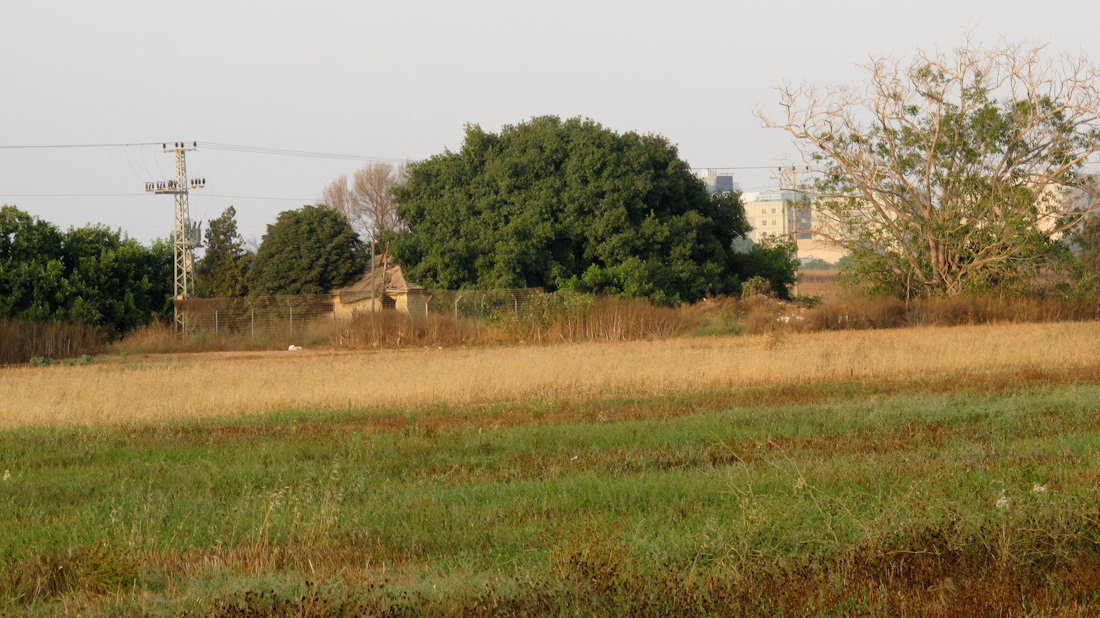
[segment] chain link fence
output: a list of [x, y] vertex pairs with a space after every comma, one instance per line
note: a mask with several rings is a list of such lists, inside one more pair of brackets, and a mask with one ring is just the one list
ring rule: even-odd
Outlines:
[[333, 298], [329, 295], [278, 295], [274, 296], [258, 296], [239, 298], [192, 299], [176, 300], [176, 307], [183, 319], [185, 334], [210, 333], [217, 335], [242, 335], [251, 337], [276, 335], [293, 337], [296, 330], [301, 332], [308, 328], [335, 324], [335, 318]]
[[[192, 299], [176, 300], [176, 308], [183, 317], [185, 335], [210, 334], [217, 336], [272, 337], [295, 337], [309, 331], [315, 333], [327, 330], [334, 333], [340, 324], [358, 311], [354, 303], [343, 303], [350, 311], [338, 311], [335, 295], [277, 295], [236, 298]], [[521, 289], [477, 290], [435, 290], [424, 293], [428, 313], [451, 316], [457, 319], [469, 318], [483, 319], [506, 314], [520, 314], [531, 305], [545, 299], [547, 295], [538, 288]], [[369, 311], [370, 303], [364, 301], [362, 311]], [[382, 311], [401, 311], [398, 309], [386, 308]]]
[[507, 313], [519, 315], [532, 304], [544, 300], [547, 295], [539, 288], [524, 288], [520, 289], [474, 290], [438, 290], [429, 292], [428, 312], [437, 314], [450, 315], [456, 319], [465, 318], [486, 318]]

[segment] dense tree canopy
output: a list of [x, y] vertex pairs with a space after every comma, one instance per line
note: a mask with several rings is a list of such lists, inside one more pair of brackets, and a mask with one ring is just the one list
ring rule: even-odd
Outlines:
[[205, 236], [205, 254], [196, 266], [196, 292], [198, 296], [207, 298], [218, 297], [237, 297], [246, 295], [245, 275], [254, 256], [245, 250], [244, 241], [237, 229], [234, 207], [229, 206], [218, 219], [210, 220]]
[[115, 336], [147, 323], [157, 314], [166, 311], [171, 297], [172, 273], [172, 256], [170, 247], [162, 243], [149, 249], [115, 231], [99, 226], [75, 228], [63, 233], [55, 226], [10, 206], [0, 208], [0, 316], [32, 320], [59, 320], [82, 323], [100, 328], [109, 335]]
[[815, 168], [817, 177], [799, 188], [816, 199], [815, 230], [851, 251], [856, 275], [873, 288], [901, 295], [952, 295], [1014, 281], [1029, 281], [1059, 253], [1056, 243], [1100, 206], [1100, 186], [1088, 176], [1086, 165], [1100, 150], [1100, 71], [1084, 57], [1044, 60], [1041, 48], [1012, 43], [990, 50], [970, 42], [950, 54], [918, 53], [908, 64], [884, 57], [872, 59], [865, 89], [787, 85], [780, 89], [781, 116], [762, 116], [765, 125], [785, 130], [797, 139], [805, 162]]
[[250, 294], [258, 295], [275, 294], [321, 294], [349, 284], [364, 272], [367, 260], [363, 243], [344, 217], [333, 209], [319, 206], [305, 206], [301, 209], [281, 212], [275, 222], [268, 227], [246, 280]]
[[548, 115], [492, 133], [468, 125], [462, 148], [410, 165], [407, 185], [394, 188], [399, 214], [409, 228], [395, 239], [394, 253], [410, 279], [425, 286], [443, 288], [576, 287], [672, 303], [695, 300], [707, 294], [736, 293], [747, 274], [736, 271], [731, 256], [731, 242], [749, 230], [738, 193], [712, 197], [666, 139], [655, 135], [618, 134], [590, 120], [575, 118], [564, 121]]

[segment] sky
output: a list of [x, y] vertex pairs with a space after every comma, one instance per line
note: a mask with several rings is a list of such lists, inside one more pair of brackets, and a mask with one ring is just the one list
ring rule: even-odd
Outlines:
[[[752, 110], [777, 111], [777, 87], [785, 82], [860, 85], [870, 55], [910, 56], [916, 49], [947, 51], [961, 44], [969, 31], [975, 40], [991, 46], [1003, 38], [1045, 43], [1049, 54], [1083, 54], [1100, 64], [1100, 3], [1080, 0], [1020, 1], [928, 0], [918, 3], [843, 0], [770, 2], [609, 0], [503, 1], [426, 0], [333, 2], [237, 1], [4, 0], [0, 16], [0, 200], [64, 228], [94, 223], [116, 228], [144, 243], [171, 233], [173, 198], [144, 193], [145, 182], [172, 179], [175, 159], [159, 145], [179, 141], [199, 143], [187, 157], [189, 176], [206, 178], [206, 188], [190, 193], [191, 218], [207, 222], [234, 205], [241, 233], [256, 244], [279, 212], [317, 201], [325, 184], [362, 166], [365, 158], [414, 161], [461, 148], [466, 123], [491, 131], [544, 115], [588, 117], [615, 131], [660, 134], [678, 146], [680, 156], [694, 168], [725, 168], [746, 192], [777, 187], [772, 169], [796, 154], [787, 134], [763, 128]], [[360, 159], [260, 153], [255, 149], [351, 155]], [[28, 148], [122, 143], [130, 146]]]

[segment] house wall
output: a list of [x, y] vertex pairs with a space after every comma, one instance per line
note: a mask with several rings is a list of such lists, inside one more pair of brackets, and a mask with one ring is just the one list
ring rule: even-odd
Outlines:
[[[425, 291], [414, 290], [407, 293], [396, 293], [392, 292], [385, 295], [393, 301], [392, 309], [413, 317], [424, 317], [427, 313], [427, 303], [430, 297]], [[367, 298], [346, 304], [340, 300], [339, 295], [333, 295], [334, 310], [338, 319], [350, 319], [354, 314], [369, 311], [377, 311], [385, 309], [387, 304], [382, 297]]]
[[415, 318], [427, 316], [427, 304], [429, 297], [426, 292], [419, 290], [410, 290], [407, 294], [403, 294], [397, 297], [397, 309]]
[[333, 294], [333, 303], [334, 311], [336, 319], [350, 319], [354, 314], [369, 311], [376, 311], [380, 306], [380, 298], [367, 298], [349, 303], [342, 302], [338, 294]]

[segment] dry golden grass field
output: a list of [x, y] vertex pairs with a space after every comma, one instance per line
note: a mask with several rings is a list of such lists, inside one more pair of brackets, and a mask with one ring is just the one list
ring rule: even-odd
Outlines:
[[782, 384], [809, 384], [834, 380], [895, 381], [931, 375], [942, 376], [1020, 369], [1068, 370], [1099, 364], [1100, 322], [918, 328], [883, 331], [860, 331], [703, 338], [644, 342], [362, 352], [301, 351], [130, 356], [102, 359], [86, 366], [0, 367], [0, 427], [153, 423], [195, 418], [248, 415], [280, 410], [330, 410], [428, 406], [443, 403], [458, 405], [536, 398], [566, 400], [611, 395], [656, 395], [684, 390]]

